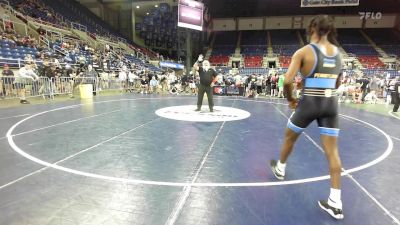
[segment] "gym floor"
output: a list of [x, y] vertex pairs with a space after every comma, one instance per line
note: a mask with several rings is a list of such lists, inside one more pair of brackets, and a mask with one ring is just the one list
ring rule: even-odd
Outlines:
[[[319, 130], [314, 122], [299, 139], [288, 162], [286, 180], [282, 182], [275, 179], [269, 167], [269, 160], [278, 158], [287, 119], [291, 112], [283, 99], [252, 99], [214, 96], [215, 105], [239, 109], [249, 112], [250, 116], [241, 120], [213, 122], [196, 122], [170, 119], [158, 116], [155, 111], [167, 107], [196, 104], [196, 97], [182, 96], [148, 96], [131, 94], [127, 95], [97, 97], [92, 100], [75, 100], [45, 104], [35, 104], [0, 109], [0, 225], [68, 225], [177, 224], [181, 225], [200, 224], [287, 225], [291, 224], [314, 225], [328, 224], [399, 225], [400, 211], [399, 202], [400, 186], [400, 119], [398, 115], [371, 112], [341, 104], [339, 148], [344, 169], [342, 184], [342, 198], [344, 209], [344, 220], [336, 221], [318, 207], [317, 200], [328, 198], [329, 190], [328, 166], [319, 141]], [[203, 102], [203, 113], [207, 114], [207, 103]]]

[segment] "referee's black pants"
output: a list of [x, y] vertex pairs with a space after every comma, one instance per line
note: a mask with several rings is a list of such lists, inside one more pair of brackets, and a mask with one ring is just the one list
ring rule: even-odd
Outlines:
[[197, 109], [201, 109], [202, 104], [203, 100], [204, 93], [208, 94], [207, 95], [209, 107], [210, 110], [212, 110], [214, 106], [213, 97], [213, 87], [200, 84], [199, 85], [198, 90], [198, 94]]
[[400, 104], [400, 100], [399, 93], [393, 92], [391, 94], [392, 101], [394, 105], [393, 112], [397, 112], [399, 108]]

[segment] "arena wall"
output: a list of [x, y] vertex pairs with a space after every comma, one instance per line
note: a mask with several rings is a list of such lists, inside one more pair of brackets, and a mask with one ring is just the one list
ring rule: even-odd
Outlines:
[[[306, 29], [313, 15], [306, 15], [302, 16], [297, 16], [268, 17], [242, 18], [237, 19], [233, 18], [213, 19], [213, 30], [216, 31], [248, 30], [262, 30], [285, 29]], [[400, 15], [390, 14], [383, 14], [381, 18], [368, 18], [362, 19], [360, 15], [349, 15], [345, 16], [341, 15], [332, 15], [335, 21], [336, 28], [396, 28], [400, 29]]]

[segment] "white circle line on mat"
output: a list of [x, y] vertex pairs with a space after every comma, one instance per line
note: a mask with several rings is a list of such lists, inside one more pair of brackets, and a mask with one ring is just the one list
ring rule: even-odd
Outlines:
[[400, 120], [400, 116], [396, 116], [391, 110], [387, 112], [389, 113], [388, 114], [397, 119]]
[[[74, 108], [85, 104], [76, 104], [78, 105], [73, 105], [40, 112], [25, 118], [16, 123], [8, 130], [6, 135], [9, 144], [15, 152], [28, 159], [41, 165], [69, 173], [82, 176], [109, 181], [125, 183], [126, 184], [142, 184], [160, 186], [168, 186], [183, 187], [187, 186], [196, 187], [257, 187], [274, 186], [298, 184], [320, 181], [330, 179], [329, 175], [320, 176], [308, 178], [284, 181], [262, 182], [223, 182], [201, 183], [171, 182], [136, 179], [131, 179], [108, 176], [86, 172], [65, 167], [44, 161], [29, 154], [24, 151], [15, 144], [12, 133], [19, 125], [28, 120], [40, 115], [51, 112], [61, 110]], [[352, 119], [365, 124], [375, 129], [385, 137], [387, 141], [387, 148], [383, 154], [370, 162], [354, 168], [348, 169], [342, 173], [342, 176], [351, 173], [363, 170], [379, 163], [389, 156], [393, 149], [393, 142], [389, 135], [377, 127], [365, 121], [349, 116], [341, 114], [341, 116]], [[150, 100], [149, 98], [140, 98], [138, 99], [123, 99], [93, 102], [93, 104], [122, 101], [143, 100], [143, 99]], [[272, 104], [275, 102], [256, 101]], [[164, 98], [151, 98], [154, 99], [166, 99]]]

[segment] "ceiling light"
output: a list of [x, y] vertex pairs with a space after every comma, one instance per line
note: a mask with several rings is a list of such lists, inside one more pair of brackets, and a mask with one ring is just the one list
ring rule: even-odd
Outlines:
[[139, 5], [135, 7], [138, 9], [141, 7]]
[[159, 5], [155, 5], [156, 9], [158, 6]]
[[148, 11], [146, 14], [147, 15], [149, 15]]

